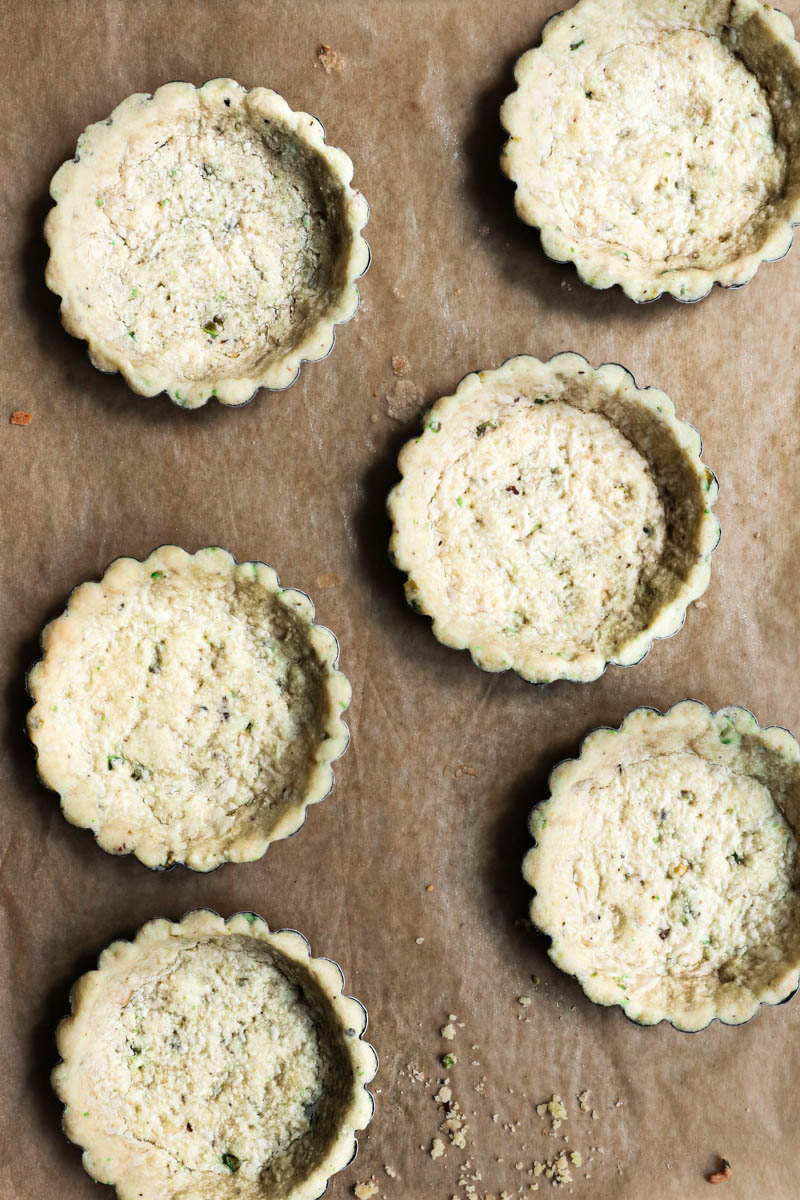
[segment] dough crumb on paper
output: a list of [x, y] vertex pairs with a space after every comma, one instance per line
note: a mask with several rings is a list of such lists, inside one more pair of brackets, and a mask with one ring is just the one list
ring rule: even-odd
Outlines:
[[321, 43], [318, 47], [316, 53], [316, 60], [318, 65], [322, 66], [326, 74], [337, 73], [341, 72], [345, 64], [345, 59], [340, 53], [325, 43]]
[[[517, 1081], [507, 1078], [499, 1091], [525, 1106], [510, 1117], [497, 1111], [498, 1087], [487, 1086], [487, 1077], [471, 1070], [482, 1066], [478, 1059], [465, 1060], [458, 1068], [456, 1056], [449, 1051], [437, 1056], [442, 1072], [438, 1078], [423, 1079], [427, 1095], [438, 1107], [435, 1128], [430, 1129], [430, 1140], [419, 1146], [426, 1159], [448, 1158], [448, 1149], [463, 1151], [470, 1156], [458, 1164], [457, 1192], [450, 1191], [443, 1180], [437, 1189], [432, 1178], [423, 1192], [427, 1200], [521, 1200], [526, 1195], [539, 1191], [539, 1182], [572, 1195], [574, 1183], [592, 1179], [593, 1152], [602, 1153], [595, 1147], [588, 1147], [585, 1125], [592, 1117], [589, 1087], [575, 1093], [581, 1113], [576, 1113], [572, 1139], [560, 1127], [570, 1118], [567, 1103], [556, 1091], [537, 1105], [524, 1089], [527, 1079], [517, 1086], [506, 1086]], [[481, 1146], [479, 1135], [484, 1118], [510, 1139], [505, 1156]], [[466, 1028], [465, 1039], [471, 1043], [467, 1024], [451, 1011], [437, 1032], [450, 1043]], [[546, 1122], [537, 1132], [564, 1144], [534, 1155], [530, 1139], [538, 1124], [533, 1119], [533, 1111]], [[459, 1100], [472, 1091], [482, 1098], [466, 1111]], [[514, 1001], [524, 1013], [532, 1003], [530, 996], [515, 993]], [[618, 1105], [612, 1100], [604, 1103], [612, 1113]], [[613, 1163], [621, 1174], [623, 1166]], [[413, 1078], [411, 1066], [407, 1073]]]
[[378, 1194], [378, 1186], [372, 1181], [354, 1184], [353, 1190], [355, 1197], [359, 1200], [370, 1200]]

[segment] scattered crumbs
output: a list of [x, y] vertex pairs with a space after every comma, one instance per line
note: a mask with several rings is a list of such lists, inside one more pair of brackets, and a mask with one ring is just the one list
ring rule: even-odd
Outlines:
[[396, 376], [401, 377], [408, 376], [410, 372], [410, 362], [406, 355], [400, 354], [396, 354], [391, 356], [391, 369]]
[[455, 296], [460, 296], [464, 291], [464, 286], [454, 289], [453, 294]]
[[392, 1166], [388, 1164], [384, 1164], [384, 1171], [387, 1176], [392, 1179], [397, 1178], [397, 1172]]
[[614, 1107], [618, 1108], [623, 1106], [623, 1100], [620, 1098], [618, 1098], [615, 1103]]
[[491, 231], [489, 226], [486, 224], [484, 224], [479, 227], [478, 231], [478, 235], [482, 238], [488, 237]]
[[405, 1076], [415, 1083], [428, 1085], [428, 1081], [424, 1074], [416, 1064], [412, 1063], [408, 1063], [404, 1071], [400, 1072], [401, 1076]]
[[10, 419], [10, 424], [18, 426], [26, 426], [30, 424], [33, 418], [32, 414], [28, 412], [17, 410], [12, 413]]
[[422, 945], [424, 942], [424, 938], [423, 936], [419, 936], [415, 938], [415, 943], [418, 945]]
[[482, 1177], [480, 1171], [474, 1168], [471, 1160], [467, 1159], [460, 1167], [458, 1182], [458, 1186], [464, 1190], [468, 1200], [476, 1200], [478, 1193], [474, 1185], [481, 1181]]
[[334, 588], [340, 586], [342, 582], [341, 576], [333, 572], [318, 575], [315, 581], [317, 587], [324, 589]]
[[527, 1009], [531, 1004], [531, 998], [528, 996], [519, 996], [517, 999], [518, 1004], [524, 1009]]
[[707, 604], [702, 601], [696, 601], [694, 606], [698, 609], [702, 610], [707, 608]]
[[[486, 1075], [475, 1082], [475, 1074], [462, 1081], [460, 1075], [469, 1068], [450, 1074], [458, 1059], [449, 1050], [438, 1058], [443, 1071], [438, 1079], [425, 1079], [420, 1069], [409, 1064], [406, 1069], [408, 1077], [424, 1084], [430, 1097], [438, 1106], [438, 1128], [431, 1131], [431, 1141], [421, 1144], [420, 1151], [436, 1160], [445, 1156], [449, 1146], [472, 1156], [458, 1163], [457, 1191], [451, 1194], [448, 1200], [520, 1200], [539, 1189], [538, 1178], [558, 1189], [566, 1188], [571, 1196], [574, 1169], [582, 1168], [580, 1179], [592, 1179], [592, 1153], [572, 1147], [568, 1136], [562, 1132], [558, 1138], [561, 1145], [534, 1162], [526, 1154], [530, 1132], [530, 1110], [534, 1107], [538, 1116], [548, 1122], [540, 1131], [546, 1137], [553, 1137], [570, 1114], [560, 1094], [553, 1093], [550, 1099], [534, 1105], [525, 1090], [504, 1086], [502, 1090], [523, 1106], [518, 1115], [508, 1120], [489, 1106], [497, 1101], [492, 1095], [479, 1112], [473, 1107], [466, 1112], [459, 1102], [459, 1082], [484, 1098], [487, 1085]], [[479, 1153], [467, 1119], [490, 1117], [493, 1125], [500, 1127], [504, 1135], [514, 1139], [505, 1157]], [[492, 1171], [519, 1172], [513, 1184], [506, 1178], [506, 1190], [486, 1190], [481, 1174], [491, 1166]], [[450, 1043], [465, 1026], [452, 1011], [438, 1031]], [[581, 1113], [590, 1113], [590, 1089], [585, 1089], [576, 1094]], [[514, 998], [523, 1011], [532, 1003], [529, 996], [518, 995]], [[481, 1067], [478, 1059], [472, 1059], [469, 1067]], [[591, 1152], [606, 1153], [601, 1147], [590, 1147]], [[622, 1100], [608, 1107], [621, 1107]], [[476, 1042], [471, 1048], [476, 1051], [480, 1048]], [[623, 1168], [615, 1163], [620, 1174]]]
[[345, 60], [342, 55], [327, 44], [321, 43], [318, 47], [316, 53], [316, 64], [322, 66], [326, 73], [328, 74], [341, 72], [345, 64]]
[[378, 1188], [373, 1180], [368, 1182], [358, 1183], [354, 1185], [353, 1190], [354, 1194], [358, 1200], [370, 1200], [378, 1194]]
[[424, 396], [418, 385], [408, 378], [398, 378], [386, 394], [386, 401], [387, 413], [391, 420], [406, 421], [418, 415], [424, 404]]
[[376, 424], [379, 419], [379, 415], [374, 412], [370, 414], [369, 420], [372, 424]]
[[392, 289], [392, 295], [395, 299], [400, 300], [405, 299], [404, 295], [396, 285]]
[[426, 886], [425, 890], [428, 894], [434, 891], [434, 884], [430, 883]]

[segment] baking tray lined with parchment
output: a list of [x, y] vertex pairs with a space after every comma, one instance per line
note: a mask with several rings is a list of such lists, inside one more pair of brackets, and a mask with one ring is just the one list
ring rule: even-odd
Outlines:
[[[505, 135], [497, 117], [519, 55], [536, 42], [553, 6], [509, 2], [500, 21], [490, 0], [308, 3], [291, 20], [281, 4], [236, 0], [220, 5], [113, 0], [67, 8], [41, 0], [3, 16], [0, 44], [9, 103], [2, 150], [2, 429], [3, 815], [0, 854], [3, 941], [0, 1199], [33, 1200], [56, 1186], [61, 1200], [81, 1200], [97, 1193], [62, 1131], [47, 1075], [57, 1059], [52, 1036], [72, 983], [108, 944], [156, 916], [178, 917], [191, 908], [258, 911], [276, 928], [291, 924], [336, 958], [370, 1015], [370, 1039], [380, 1056], [375, 1115], [354, 1164], [330, 1185], [333, 1200], [374, 1177], [380, 1196], [450, 1200], [467, 1157], [482, 1177], [477, 1194], [516, 1193], [533, 1161], [575, 1150], [573, 1194], [607, 1200], [704, 1196], [719, 1154], [732, 1162], [726, 1197], [789, 1200], [796, 1192], [790, 1045], [800, 1022], [797, 1003], [762, 1011], [750, 1025], [685, 1038], [667, 1027], [637, 1029], [616, 1010], [600, 1010], [548, 962], [545, 943], [525, 926], [529, 893], [520, 873], [529, 813], [557, 760], [575, 755], [583, 735], [643, 704], [662, 709], [690, 694], [710, 705], [746, 704], [762, 723], [800, 729], [790, 640], [799, 615], [796, 594], [798, 387], [795, 376], [799, 257], [760, 271], [743, 291], [717, 291], [693, 308], [664, 299], [645, 307], [582, 286], [571, 268], [551, 262], [513, 212], [513, 189], [496, 164]], [[402, 579], [388, 562], [385, 496], [397, 481], [396, 456], [428, 406], [469, 372], [526, 352], [543, 359], [571, 347], [596, 363], [613, 359], [667, 393], [701, 435], [721, 485], [716, 512], [724, 530], [708, 590], [680, 632], [631, 671], [612, 667], [597, 682], [533, 688], [509, 674], [489, 677], [437, 643], [402, 598]], [[64, 333], [43, 279], [48, 182], [86, 124], [104, 117], [123, 96], [178, 78], [200, 83], [218, 75], [272, 88], [324, 121], [330, 142], [349, 153], [370, 206], [371, 269], [361, 283], [362, 307], [327, 361], [306, 365], [293, 388], [232, 413], [212, 404], [193, 414], [131, 393], [121, 379], [94, 371], [81, 344]], [[166, 543], [227, 546], [238, 559], [266, 559], [315, 599], [319, 622], [336, 630], [352, 690], [350, 751], [337, 770], [337, 789], [300, 832], [258, 863], [229, 866], [202, 880], [181, 869], [153, 876], [132, 859], [111, 859], [62, 819], [54, 797], [39, 787], [24, 731], [24, 672], [36, 656], [39, 629], [61, 610], [74, 581], [98, 577], [108, 560]], [[444, 1108], [433, 1100], [445, 1075], [468, 1124], [463, 1152], [439, 1132]], [[570, 1115], [558, 1130], [535, 1107], [557, 1094]], [[323, 43], [339, 54], [342, 68], [326, 71], [316, 54]], [[15, 409], [33, 414], [27, 427], [6, 423]], [[442, 1159], [429, 1156], [436, 1136], [448, 1142]]]

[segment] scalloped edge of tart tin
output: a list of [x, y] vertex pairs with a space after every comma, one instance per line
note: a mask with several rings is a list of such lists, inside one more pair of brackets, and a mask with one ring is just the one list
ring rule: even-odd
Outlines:
[[[359, 1149], [357, 1134], [368, 1126], [375, 1112], [375, 1099], [368, 1086], [374, 1079], [380, 1066], [376, 1049], [364, 1039], [368, 1026], [368, 1013], [364, 1003], [345, 993], [345, 973], [333, 958], [312, 956], [310, 943], [303, 933], [289, 927], [271, 930], [265, 919], [255, 912], [240, 910], [226, 919], [209, 907], [188, 910], [176, 923], [164, 918], [152, 918], [139, 927], [131, 939], [115, 939], [98, 956], [97, 967], [81, 975], [72, 985], [69, 996], [70, 1013], [62, 1018], [54, 1033], [59, 1060], [51, 1072], [51, 1086], [63, 1107], [61, 1122], [63, 1134], [83, 1150], [82, 1163], [84, 1169], [95, 1182], [112, 1183], [123, 1200], [126, 1193], [119, 1190], [121, 1181], [114, 1182], [100, 1179], [102, 1172], [80, 1134], [87, 1114], [75, 1110], [64, 1096], [63, 1078], [69, 1050], [65, 1043], [72, 1036], [81, 1004], [98, 992], [105, 955], [115, 958], [119, 953], [134, 957], [133, 950], [140, 940], [156, 942], [158, 932], [179, 936], [237, 934], [266, 942], [282, 956], [293, 960], [314, 979], [324, 992], [329, 1009], [346, 1036], [345, 1044], [352, 1065], [355, 1087], [347, 1115], [328, 1155], [307, 1179], [294, 1187], [285, 1200], [317, 1200], [324, 1195], [333, 1176], [345, 1169], [356, 1159]], [[134, 1180], [127, 1195], [135, 1195], [137, 1185]], [[344, 1139], [346, 1155], [338, 1151]]]
[[[202, 547], [192, 554], [172, 543], [162, 543], [141, 560], [120, 555], [110, 560], [98, 580], [84, 580], [71, 589], [63, 611], [44, 625], [39, 636], [40, 655], [31, 665], [25, 675], [25, 690], [32, 703], [26, 717], [25, 731], [34, 751], [36, 772], [40, 783], [49, 791], [59, 796], [62, 815], [71, 825], [91, 831], [95, 841], [104, 852], [117, 856], [133, 855], [149, 869], [160, 872], [183, 866], [198, 873], [208, 874], [231, 862], [253, 862], [262, 858], [272, 844], [293, 836], [302, 830], [308, 818], [308, 809], [329, 797], [335, 785], [333, 764], [344, 755], [350, 744], [350, 732], [343, 716], [353, 697], [350, 681], [338, 668], [340, 656], [340, 641], [329, 628], [314, 621], [315, 607], [310, 595], [298, 588], [281, 588], [279, 577], [274, 568], [260, 560], [237, 561], [229, 551], [217, 546]], [[121, 851], [113, 845], [104, 845], [100, 830], [76, 820], [65, 810], [63, 795], [58, 786], [44, 777], [40, 751], [31, 729], [31, 720], [38, 702], [35, 693], [35, 677], [45, 659], [45, 643], [47, 632], [55, 623], [69, 618], [71, 604], [76, 593], [87, 584], [100, 584], [116, 563], [130, 561], [144, 566], [163, 550], [178, 550], [190, 559], [209, 550], [226, 556], [235, 567], [254, 565], [273, 573], [276, 591], [298, 597], [306, 611], [309, 628], [317, 631], [328, 644], [329, 652], [321, 662], [326, 671], [326, 690], [331, 702], [331, 713], [338, 704], [339, 712], [330, 723], [325, 743], [331, 757], [318, 760], [301, 799], [284, 814], [276, 832], [258, 839], [248, 838], [251, 851], [246, 858], [232, 857], [230, 852], [236, 844], [232, 844], [225, 853], [217, 856], [204, 866], [194, 865], [176, 858], [168, 851], [163, 862], [145, 862], [137, 853], [135, 843]]]
[[[195, 410], [214, 398], [226, 407], [242, 407], [251, 402], [259, 391], [284, 392], [296, 382], [303, 364], [327, 360], [335, 345], [337, 327], [352, 321], [361, 306], [357, 281], [365, 275], [372, 261], [371, 250], [362, 233], [371, 213], [365, 197], [351, 185], [354, 168], [351, 158], [343, 150], [327, 145], [324, 125], [318, 118], [299, 110], [292, 110], [282, 95], [263, 87], [247, 89], [234, 80], [222, 77], [209, 80], [199, 88], [181, 80], [164, 84], [153, 93], [135, 93], [122, 100], [107, 119], [89, 125], [79, 137], [75, 156], [63, 163], [51, 179], [50, 194], [55, 202], [44, 221], [44, 236], [50, 250], [45, 276], [47, 287], [61, 299], [60, 316], [63, 327], [72, 336], [85, 341], [92, 365], [104, 374], [120, 373], [133, 392], [149, 397], [164, 393], [179, 408]], [[144, 366], [134, 362], [124, 349], [89, 329], [69, 295], [68, 271], [58, 265], [57, 254], [61, 239], [69, 236], [69, 226], [62, 221], [58, 206], [64, 198], [63, 184], [79, 161], [86, 138], [103, 139], [103, 130], [139, 102], [165, 103], [177, 90], [199, 92], [209, 89], [220, 93], [220, 98], [255, 96], [266, 110], [287, 124], [298, 141], [323, 160], [342, 188], [342, 231], [350, 238], [343, 279], [336, 290], [338, 302], [312, 324], [298, 345], [264, 365], [259, 373], [200, 383], [176, 381], [173, 373], [160, 367], [155, 359]], [[143, 368], [150, 378], [145, 382], [142, 377]]]
[[[415, 613], [431, 618], [433, 634], [441, 644], [453, 649], [468, 651], [473, 662], [480, 670], [498, 673], [511, 669], [532, 685], [543, 686], [561, 680], [576, 682], [593, 682], [605, 674], [609, 666], [628, 668], [638, 665], [646, 658], [655, 642], [669, 640], [684, 627], [689, 607], [703, 595], [710, 582], [711, 557], [722, 539], [719, 519], [711, 511], [718, 498], [719, 486], [716, 474], [702, 460], [703, 446], [702, 437], [694, 426], [676, 416], [674, 403], [664, 391], [652, 385], [639, 386], [631, 370], [616, 362], [605, 362], [596, 368], [578, 351], [560, 351], [545, 360], [526, 354], [511, 356], [497, 368], [469, 373], [461, 378], [453, 393], [438, 398], [422, 417], [422, 433], [403, 444], [398, 456], [398, 469], [401, 477], [388, 494], [386, 506], [392, 529], [389, 545], [389, 561], [407, 576], [404, 592], [407, 604]], [[578, 371], [578, 359], [583, 368], [595, 374], [609, 368], [624, 372], [634, 393], [651, 398], [654, 407], [661, 404], [661, 417], [694, 445], [690, 456], [683, 441], [679, 442], [691, 461], [697, 461], [704, 484], [706, 506], [702, 524], [707, 532], [698, 531], [698, 543], [702, 543], [692, 570], [701, 569], [702, 577], [694, 589], [684, 588], [689, 595], [671, 605], [675, 610], [673, 627], [645, 638], [646, 629], [634, 640], [643, 644], [630, 655], [614, 657], [605, 661], [601, 669], [591, 676], [565, 671], [544, 679], [528, 672], [522, 664], [487, 666], [479, 655], [461, 639], [451, 639], [439, 620], [425, 608], [417, 588], [397, 552], [398, 530], [396, 515], [406, 477], [401, 460], [405, 451], [427, 436], [434, 436], [428, 426], [439, 405], [456, 399], [461, 394], [483, 384], [484, 379], [497, 376], [520, 359], [529, 359], [545, 365], [556, 363], [560, 359], [574, 359]]]
[[789, 730], [782, 726], [761, 726], [752, 712], [741, 706], [724, 706], [715, 712], [702, 701], [690, 697], [677, 701], [663, 711], [653, 706], [639, 706], [627, 712], [618, 726], [598, 726], [590, 730], [578, 743], [578, 753], [573, 757], [560, 759], [549, 772], [547, 784], [548, 793], [535, 803], [529, 816], [528, 828], [534, 842], [522, 860], [521, 875], [534, 894], [529, 904], [528, 916], [533, 930], [548, 941], [547, 954], [558, 970], [576, 982], [591, 1003], [602, 1007], [619, 1008], [629, 1022], [642, 1028], [652, 1028], [658, 1025], [667, 1025], [684, 1035], [700, 1033], [714, 1023], [730, 1027], [746, 1025], [755, 1018], [762, 1007], [778, 1007], [790, 1003], [800, 991], [800, 962], [796, 971], [797, 979], [780, 999], [759, 1001], [751, 1014], [738, 1021], [731, 1021], [720, 1015], [712, 1015], [705, 1023], [692, 1028], [682, 1025], [668, 1016], [664, 1016], [655, 1021], [646, 1021], [629, 1013], [621, 1001], [606, 1002], [591, 996], [580, 976], [563, 969], [555, 960], [556, 939], [533, 918], [533, 908], [537, 890], [529, 878], [530, 866], [538, 846], [534, 829], [534, 817], [538, 809], [552, 797], [554, 777], [557, 784], [557, 773], [579, 761], [583, 755], [585, 746], [596, 735], [605, 736], [621, 732], [629, 718], [641, 713], [653, 714], [658, 718], [664, 718], [682, 705], [695, 705], [702, 709], [710, 719], [725, 714], [743, 718], [761, 733], [773, 732], [784, 735], [796, 746], [800, 758], [800, 743]]
[[[520, 90], [525, 71], [522, 60], [541, 49], [559, 21], [578, 6], [579, 0], [576, 4], [553, 13], [543, 24], [538, 42], [519, 57], [514, 68], [515, 89], [507, 95], [500, 109], [500, 124], [509, 136], [500, 153], [499, 160], [501, 172], [514, 184], [514, 208], [520, 221], [538, 231], [542, 250], [547, 258], [560, 265], [572, 264], [581, 282], [592, 289], [602, 291], [618, 285], [629, 299], [640, 305], [650, 304], [667, 294], [682, 304], [694, 304], [708, 297], [715, 287], [736, 291], [752, 281], [761, 263], [771, 264], [783, 260], [793, 247], [795, 229], [800, 223], [800, 196], [794, 207], [790, 219], [776, 225], [761, 250], [741, 257], [724, 267], [733, 268], [740, 263], [738, 271], [730, 270], [720, 278], [720, 269], [680, 268], [667, 272], [670, 278], [667, 284], [648, 282], [662, 279], [661, 275], [652, 276], [616, 273], [608, 269], [613, 257], [600, 250], [596, 255], [567, 252], [562, 244], [567, 242], [551, 222], [530, 211], [520, 193], [520, 183], [512, 164], [512, 145], [517, 137], [509, 111], [510, 103]], [[754, 11], [761, 11], [779, 42], [788, 46], [800, 72], [800, 48], [791, 19], [782, 10], [752, 0]], [[598, 281], [598, 265], [602, 274], [602, 281]]]

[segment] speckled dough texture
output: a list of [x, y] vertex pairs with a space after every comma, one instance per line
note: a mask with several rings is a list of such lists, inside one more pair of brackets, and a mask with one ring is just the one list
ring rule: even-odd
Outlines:
[[244, 403], [259, 386], [282, 388], [292, 383], [302, 359], [323, 357], [332, 345], [334, 324], [353, 315], [359, 299], [354, 281], [368, 265], [368, 249], [359, 232], [367, 217], [366, 201], [350, 187], [352, 164], [345, 154], [326, 145], [321, 124], [305, 113], [294, 113], [276, 93], [260, 88], [247, 92], [231, 80], [214, 80], [199, 89], [184, 83], [166, 84], [152, 96], [134, 95], [121, 103], [106, 122], [89, 127], [79, 140], [75, 159], [63, 165], [50, 184], [56, 204], [45, 225], [52, 252], [47, 274], [48, 285], [63, 297], [62, 318], [69, 331], [88, 340], [94, 363], [103, 369], [122, 370], [133, 389], [149, 395], [165, 389], [178, 404], [194, 408], [214, 396], [228, 404]]
[[714, 477], [700, 462], [700, 440], [692, 428], [675, 420], [672, 402], [656, 389], [639, 390], [625, 369], [607, 364], [595, 371], [580, 355], [562, 354], [546, 363], [521, 355], [498, 370], [466, 377], [453, 396], [439, 400], [427, 416], [422, 436], [407, 444], [399, 458], [403, 479], [388, 500], [394, 527], [391, 548], [396, 564], [407, 573], [406, 595], [412, 607], [433, 617], [435, 635], [446, 644], [469, 649], [477, 665], [489, 670], [513, 668], [533, 681], [596, 678], [610, 661], [632, 663], [643, 656], [653, 638], [666, 636], [679, 628], [686, 606], [707, 586], [710, 554], [718, 538], [718, 524], [709, 511], [717, 493]]
[[262, 919], [243, 913], [226, 923], [212, 912], [200, 910], [176, 925], [157, 920], [144, 927], [133, 943], [116, 942], [101, 956], [99, 970], [83, 977], [72, 991], [72, 1015], [59, 1026], [58, 1047], [63, 1060], [53, 1073], [54, 1088], [66, 1106], [64, 1121], [67, 1135], [85, 1147], [84, 1166], [97, 1180], [115, 1184], [121, 1200], [237, 1197], [241, 1200], [309, 1200], [320, 1195], [328, 1178], [352, 1157], [355, 1131], [368, 1122], [373, 1106], [364, 1086], [376, 1072], [375, 1052], [360, 1039], [367, 1021], [362, 1006], [342, 994], [342, 974], [330, 960], [311, 959], [305, 939], [293, 932], [270, 933]]
[[348, 734], [341, 718], [350, 696], [349, 684], [335, 668], [338, 646], [331, 632], [313, 624], [313, 607], [305, 594], [279, 587], [276, 572], [260, 563], [237, 564], [226, 551], [210, 548], [191, 556], [176, 547], [161, 547], [143, 563], [128, 558], [115, 561], [99, 583], [84, 584], [72, 594], [66, 614], [45, 629], [43, 658], [29, 674], [29, 689], [35, 702], [27, 721], [43, 781], [60, 793], [65, 817], [93, 830], [104, 850], [134, 854], [151, 867], [182, 861], [197, 869], [210, 869], [226, 859], [249, 860], [263, 854], [269, 842], [294, 831], [302, 821], [306, 805], [322, 798], [332, 787], [331, 761], [345, 749]]
[[797, 987], [800, 970], [800, 864], [797, 838], [800, 819], [800, 746], [784, 729], [760, 729], [750, 712], [730, 707], [715, 714], [691, 700], [675, 706], [665, 717], [648, 708], [632, 712], [619, 730], [600, 730], [585, 740], [579, 759], [562, 764], [551, 776], [551, 797], [532, 812], [531, 828], [538, 844], [525, 860], [524, 874], [537, 893], [531, 908], [533, 922], [552, 937], [551, 956], [560, 968], [576, 975], [590, 999], [606, 1004], [619, 1003], [630, 1018], [648, 1024], [667, 1019], [682, 1029], [699, 1029], [716, 1016], [735, 1024], [749, 1019], [761, 1003], [781, 1001]]
[[503, 168], [517, 185], [516, 204], [521, 218], [541, 228], [543, 244], [553, 258], [574, 260], [584, 280], [597, 288], [619, 283], [633, 300], [651, 300], [665, 290], [683, 301], [701, 298], [714, 283], [741, 284], [750, 278], [761, 260], [779, 258], [791, 245], [791, 225], [800, 219], [800, 54], [789, 19], [754, 0], [679, 3], [675, 0], [584, 0], [546, 24], [541, 47], [525, 54], [516, 67], [517, 90], [503, 105], [502, 120], [511, 136], [502, 157]]

